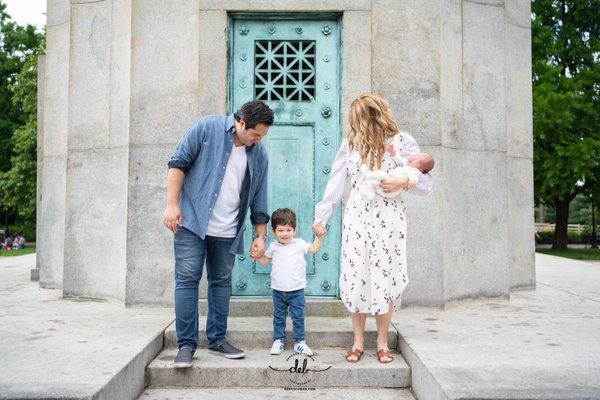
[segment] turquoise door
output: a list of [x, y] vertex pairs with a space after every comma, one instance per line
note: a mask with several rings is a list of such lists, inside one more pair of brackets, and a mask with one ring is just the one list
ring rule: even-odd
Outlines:
[[[284, 207], [294, 210], [298, 216], [296, 236], [308, 241], [313, 241], [312, 225], [315, 204], [322, 197], [334, 158], [340, 142], [340, 112], [339, 108], [340, 78], [340, 35], [338, 19], [293, 19], [265, 18], [232, 18], [230, 25], [229, 44], [230, 48], [229, 91], [230, 111], [235, 111], [245, 102], [254, 99], [264, 100], [275, 111], [275, 122], [263, 142], [269, 154], [269, 212]], [[323, 248], [316, 255], [307, 255], [307, 296], [338, 296], [340, 217], [338, 210], [331, 220]], [[246, 229], [246, 254], [237, 257], [232, 280], [233, 294], [239, 296], [270, 296], [270, 266], [264, 267], [249, 258], [247, 252], [252, 239], [252, 229]], [[269, 225], [269, 241], [274, 239]], [[248, 218], [245, 223], [248, 228], [252, 226]]]

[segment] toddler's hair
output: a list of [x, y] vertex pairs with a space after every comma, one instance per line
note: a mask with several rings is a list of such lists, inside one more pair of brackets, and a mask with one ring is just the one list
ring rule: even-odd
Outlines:
[[284, 225], [289, 225], [296, 229], [296, 214], [291, 210], [287, 208], [281, 208], [276, 210], [272, 213], [271, 220], [272, 229], [275, 230], [277, 226]]

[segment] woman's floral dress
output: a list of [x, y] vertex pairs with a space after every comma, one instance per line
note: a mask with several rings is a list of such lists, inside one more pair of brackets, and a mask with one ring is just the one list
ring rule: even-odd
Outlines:
[[[408, 283], [406, 247], [407, 228], [404, 202], [401, 194], [393, 198], [387, 198], [377, 195], [374, 200], [366, 200], [361, 193], [362, 181], [360, 154], [356, 151], [348, 151], [348, 141], [344, 139], [333, 166], [332, 171], [323, 199], [315, 208], [316, 221], [326, 223], [341, 198], [345, 181], [349, 179], [350, 191], [343, 215], [341, 257], [341, 268], [339, 280], [341, 299], [350, 312], [367, 313], [374, 315], [387, 313], [390, 301], [394, 303], [394, 310], [400, 307], [400, 298]], [[395, 151], [404, 159], [411, 155], [419, 152], [419, 147], [408, 133], [399, 133], [390, 140]], [[425, 173], [413, 191], [427, 193], [431, 188], [431, 176]], [[398, 166], [387, 151], [382, 162], [381, 169], [388, 172]]]

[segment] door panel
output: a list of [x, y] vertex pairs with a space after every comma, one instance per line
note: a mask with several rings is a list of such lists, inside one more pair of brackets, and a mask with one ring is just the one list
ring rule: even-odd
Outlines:
[[[263, 141], [269, 156], [269, 175], [268, 184], [269, 212], [285, 207], [292, 209], [297, 215], [297, 236], [311, 242], [314, 238], [312, 231], [315, 204], [322, 197], [333, 160], [340, 142], [339, 78], [340, 42], [339, 21], [334, 19], [320, 20], [295, 20], [267, 18], [262, 19], [232, 18], [230, 25], [229, 43], [230, 47], [229, 94], [230, 111], [235, 111], [245, 102], [254, 99], [265, 101], [275, 112], [275, 123]], [[307, 255], [307, 296], [338, 296], [340, 216], [337, 210], [329, 224], [329, 232], [322, 250], [314, 255]], [[246, 229], [246, 254], [237, 257], [233, 273], [233, 294], [240, 296], [270, 296], [270, 266], [264, 267], [253, 262], [248, 256], [247, 251], [252, 240], [252, 229]], [[269, 241], [274, 240], [269, 224]], [[249, 216], [245, 222], [247, 227], [251, 226]]]

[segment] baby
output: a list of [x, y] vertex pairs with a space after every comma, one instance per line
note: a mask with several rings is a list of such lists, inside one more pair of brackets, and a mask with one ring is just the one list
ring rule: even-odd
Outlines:
[[409, 189], [415, 186], [422, 174], [427, 173], [433, 169], [434, 163], [434, 159], [430, 154], [422, 152], [409, 156], [405, 165], [403, 167], [403, 160], [396, 154], [391, 146], [385, 148], [391, 155], [393, 160], [399, 165], [388, 173], [381, 170], [369, 171], [365, 164], [360, 168], [365, 180], [365, 188], [363, 188], [363, 196], [368, 200], [373, 200], [376, 194], [388, 198], [397, 196], [403, 189], [388, 193], [384, 192], [379, 185], [382, 180], [386, 180], [392, 177], [404, 179], [406, 184], [405, 187]]
[[323, 235], [317, 236], [312, 244], [307, 242], [300, 238], [295, 238], [296, 222], [296, 215], [291, 209], [283, 208], [272, 212], [271, 223], [276, 240], [270, 244], [263, 257], [255, 259], [263, 266], [272, 263], [271, 278], [271, 284], [273, 300], [273, 344], [269, 354], [278, 355], [283, 352], [285, 343], [285, 331], [286, 317], [289, 309], [293, 325], [294, 352], [312, 355], [313, 353], [309, 346], [305, 343], [304, 312], [305, 301], [304, 292], [306, 285], [306, 262], [304, 257], [305, 253], [315, 253], [319, 251], [323, 242]]

